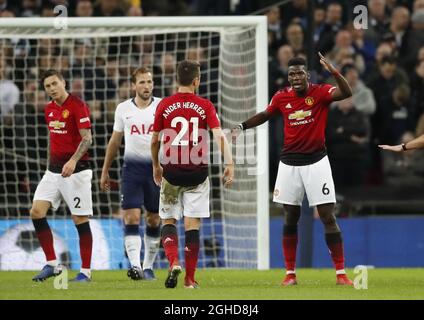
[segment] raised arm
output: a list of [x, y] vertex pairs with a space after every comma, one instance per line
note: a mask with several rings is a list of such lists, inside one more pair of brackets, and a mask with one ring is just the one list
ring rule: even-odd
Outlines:
[[224, 187], [228, 187], [232, 184], [234, 175], [234, 163], [232, 158], [232, 154], [227, 140], [221, 128], [217, 127], [212, 129], [213, 136], [220, 149], [222, 155], [223, 155], [225, 167], [224, 172], [222, 179], [223, 179]]
[[110, 191], [109, 174], [109, 170], [116, 155], [117, 154], [122, 142], [122, 138], [124, 134], [123, 132], [113, 131], [112, 135], [110, 139], [107, 147], [104, 161], [102, 171], [100, 182], [100, 189], [103, 191]]
[[75, 169], [77, 163], [81, 158], [88, 150], [92, 143], [92, 137], [91, 130], [89, 129], [79, 129], [79, 132], [82, 138], [82, 139], [76, 151], [68, 162], [64, 165], [62, 169], [62, 173], [61, 173], [63, 177], [68, 177], [72, 175]]
[[335, 79], [337, 83], [337, 85], [336, 89], [332, 91], [332, 95], [333, 101], [337, 101], [345, 99], [351, 96], [352, 96], [352, 90], [348, 82], [330, 62], [319, 52], [320, 62], [323, 67], [329, 72], [332, 74]]

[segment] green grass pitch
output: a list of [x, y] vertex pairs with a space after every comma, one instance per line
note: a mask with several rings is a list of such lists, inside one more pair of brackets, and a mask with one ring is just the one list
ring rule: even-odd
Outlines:
[[[36, 272], [0, 272], [0, 299], [59, 299], [63, 300], [74, 299], [108, 299], [176, 300], [243, 300], [248, 299], [252, 300], [325, 299], [424, 299], [424, 269], [368, 269], [368, 290], [357, 290], [352, 287], [335, 286], [335, 272], [331, 269], [298, 269], [298, 286], [284, 287], [279, 285], [284, 271], [275, 269], [267, 271], [248, 270], [204, 269], [199, 269], [197, 275], [200, 285], [200, 289], [183, 289], [183, 278], [184, 274], [180, 275], [179, 282], [176, 289], [166, 289], [163, 284], [167, 274], [166, 270], [156, 270], [157, 281], [133, 281], [126, 277], [126, 270], [112, 271], [93, 271], [93, 281], [89, 283], [69, 283], [67, 290], [54, 289], [54, 280], [50, 279], [41, 283], [34, 283], [31, 279]], [[348, 269], [348, 275], [353, 279], [355, 275], [352, 269]], [[75, 275], [76, 271], [69, 271], [69, 279]]]

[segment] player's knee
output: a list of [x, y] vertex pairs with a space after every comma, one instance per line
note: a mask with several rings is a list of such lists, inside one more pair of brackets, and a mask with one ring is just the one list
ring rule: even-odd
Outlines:
[[73, 219], [75, 225], [77, 225], [88, 222], [89, 221], [89, 217], [87, 216], [82, 216], [72, 215], [72, 219]]
[[320, 216], [320, 218], [322, 222], [325, 226], [329, 226], [329, 227], [337, 225], [336, 224], [336, 219], [334, 214], [332, 213], [331, 213], [324, 215]]
[[45, 217], [46, 215], [46, 213], [42, 210], [36, 207], [32, 207], [30, 211], [30, 215], [31, 219], [40, 219]]
[[128, 212], [124, 212], [124, 218], [125, 224], [140, 224], [140, 214], [139, 212], [127, 211]]
[[146, 217], [146, 225], [152, 228], [158, 228], [160, 225], [160, 218], [158, 214], [147, 214]]

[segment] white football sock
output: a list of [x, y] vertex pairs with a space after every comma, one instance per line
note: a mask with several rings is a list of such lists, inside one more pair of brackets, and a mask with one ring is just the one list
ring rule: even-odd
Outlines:
[[130, 262], [131, 266], [135, 266], [141, 268], [140, 256], [141, 248], [141, 237], [138, 235], [129, 235], [125, 236], [125, 246], [127, 255]]
[[55, 267], [59, 264], [58, 263], [56, 259], [54, 260], [47, 261], [47, 265], [49, 265]]
[[143, 269], [153, 269], [153, 264], [159, 251], [160, 241], [160, 237], [152, 237], [145, 235], [144, 236], [144, 240], [145, 248], [144, 252]]
[[91, 279], [91, 269], [89, 269], [81, 268], [80, 271], [82, 273], [87, 276], [87, 277]]

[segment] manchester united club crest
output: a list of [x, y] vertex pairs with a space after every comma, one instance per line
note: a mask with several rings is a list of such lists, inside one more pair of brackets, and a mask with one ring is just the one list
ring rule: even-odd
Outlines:
[[312, 106], [314, 104], [314, 100], [313, 97], [309, 97], [309, 96], [305, 98], [305, 102], [308, 106]]
[[69, 117], [69, 112], [66, 108], [64, 111], [63, 109], [62, 116], [64, 119], [65, 119]]

